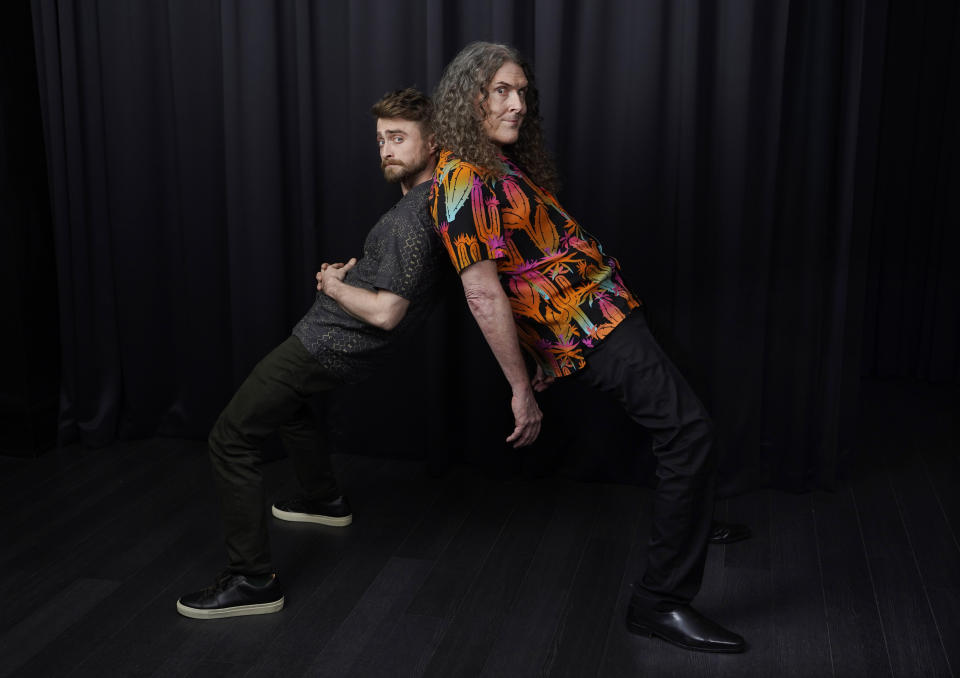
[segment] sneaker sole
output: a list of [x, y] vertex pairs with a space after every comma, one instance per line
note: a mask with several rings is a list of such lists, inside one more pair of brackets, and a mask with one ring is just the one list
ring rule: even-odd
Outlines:
[[177, 610], [183, 616], [196, 619], [212, 619], [267, 614], [278, 612], [283, 608], [285, 600], [282, 596], [279, 600], [267, 603], [246, 605], [215, 609], [202, 609], [185, 606], [178, 599]]
[[292, 522], [301, 522], [331, 526], [336, 527], [344, 527], [352, 524], [352, 514], [340, 517], [284, 511], [273, 505], [271, 508], [272, 515], [279, 519]]

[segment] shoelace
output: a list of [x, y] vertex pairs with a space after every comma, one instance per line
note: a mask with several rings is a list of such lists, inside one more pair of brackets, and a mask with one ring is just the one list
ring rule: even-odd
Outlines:
[[208, 595], [223, 591], [235, 575], [227, 569], [217, 575], [213, 584], [203, 589], [203, 592]]

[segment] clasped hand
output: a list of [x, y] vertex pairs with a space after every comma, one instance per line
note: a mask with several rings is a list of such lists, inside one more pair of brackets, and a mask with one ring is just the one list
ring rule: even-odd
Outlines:
[[345, 263], [340, 262], [331, 264], [329, 263], [322, 263], [320, 270], [316, 273], [317, 287], [317, 291], [324, 291], [325, 285], [328, 289], [331, 284], [337, 284], [332, 281], [341, 282], [346, 274], [357, 262], [356, 258], [352, 258]]

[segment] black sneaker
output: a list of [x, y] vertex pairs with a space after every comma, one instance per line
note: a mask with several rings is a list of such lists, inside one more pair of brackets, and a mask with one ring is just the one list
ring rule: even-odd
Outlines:
[[252, 583], [246, 576], [225, 571], [218, 576], [214, 584], [197, 592], [182, 596], [177, 603], [177, 611], [184, 616], [199, 619], [210, 619], [273, 613], [281, 610], [284, 605], [284, 595], [277, 577], [274, 573], [266, 584], [259, 586]]
[[339, 527], [344, 527], [352, 524], [352, 512], [346, 497], [341, 496], [331, 500], [319, 500], [306, 498], [301, 496], [277, 501], [272, 506], [272, 515], [281, 520], [297, 522], [304, 522]]

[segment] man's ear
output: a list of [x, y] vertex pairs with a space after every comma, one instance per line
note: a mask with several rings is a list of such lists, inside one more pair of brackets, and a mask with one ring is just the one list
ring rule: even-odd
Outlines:
[[436, 142], [436, 138], [435, 134], [431, 133], [428, 138], [428, 147], [431, 154], [436, 154], [438, 151], [438, 147]]

